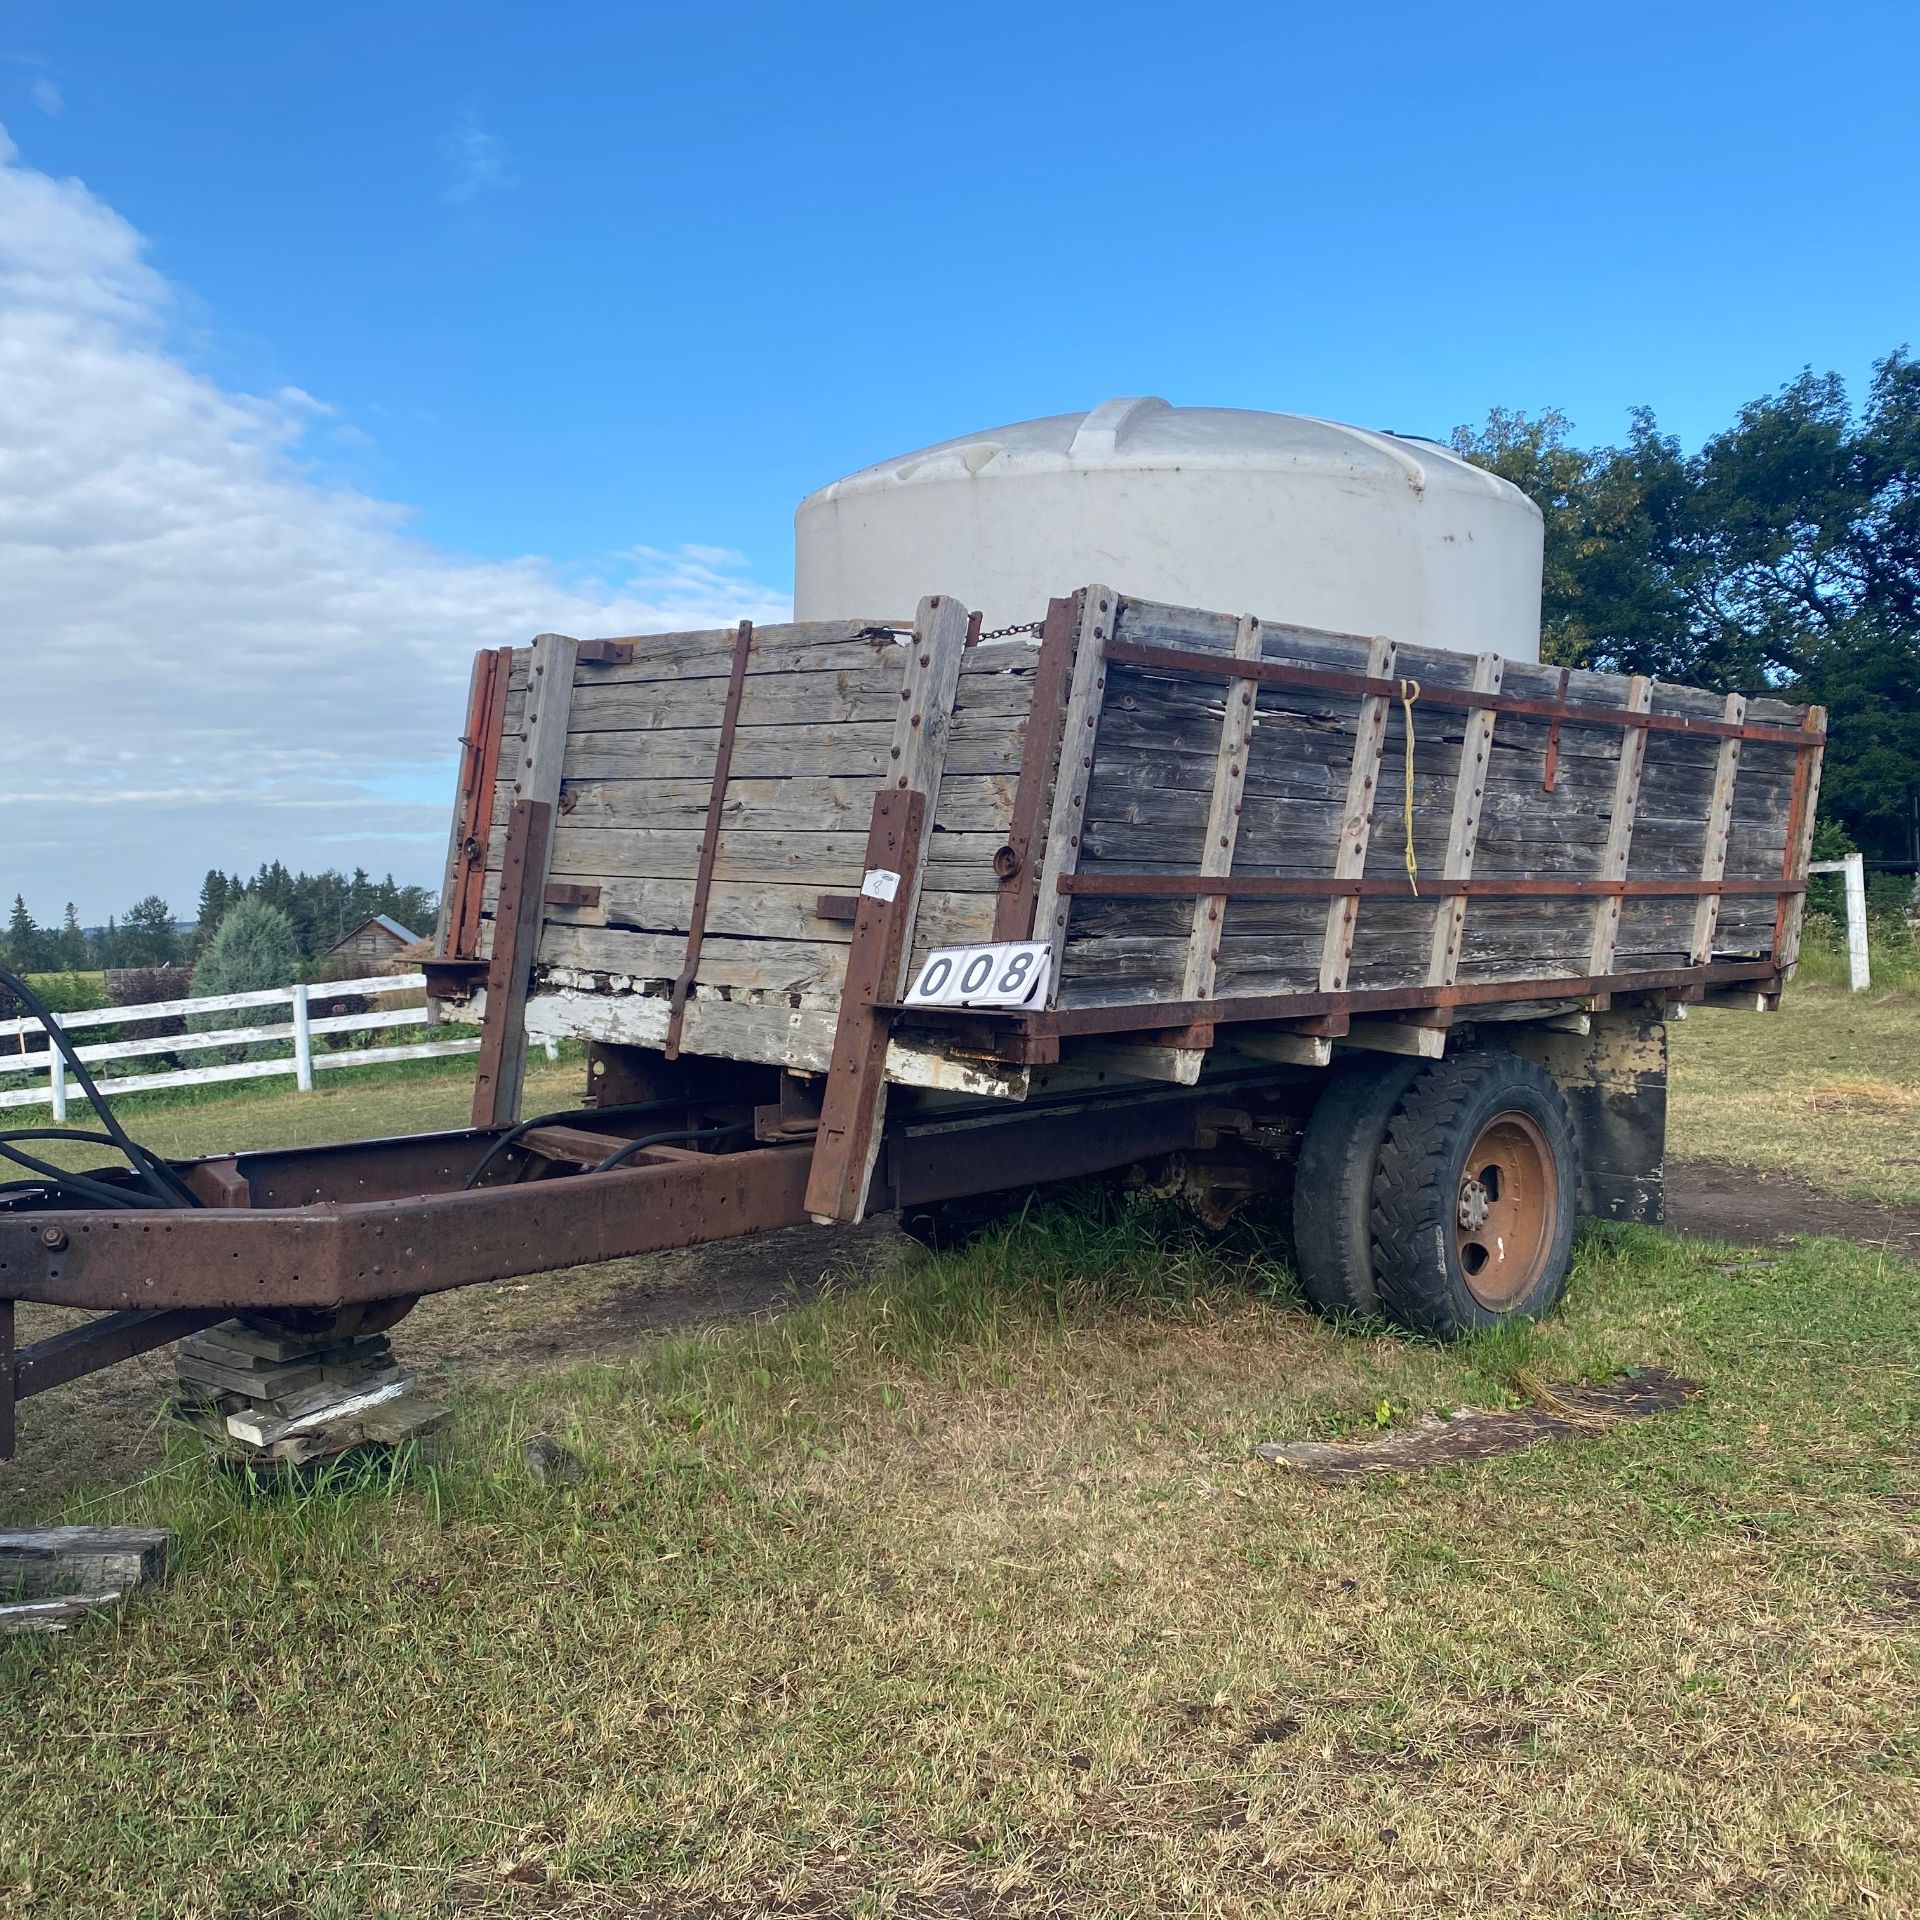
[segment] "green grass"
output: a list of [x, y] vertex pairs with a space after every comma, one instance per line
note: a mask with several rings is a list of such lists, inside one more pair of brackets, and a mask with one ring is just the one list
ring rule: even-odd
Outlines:
[[[1869, 924], [1869, 967], [1875, 986], [1882, 991], [1920, 992], [1920, 944], [1902, 922], [1874, 917]], [[1849, 981], [1848, 961], [1842, 924], [1826, 916], [1808, 916], [1797, 973], [1800, 983], [1845, 987]]]
[[1878, 986], [1864, 994], [1852, 994], [1841, 984], [1795, 982], [1776, 1016], [1698, 1009], [1671, 1029], [1671, 1152], [1796, 1173], [1836, 1192], [1920, 1205], [1920, 987]]
[[[170, 1582], [63, 1642], [0, 1644], [0, 1914], [342, 1920], [347, 1916], [846, 1914], [1813, 1915], [1920, 1911], [1920, 1272], [1837, 1241], [1758, 1260], [1636, 1229], [1584, 1237], [1566, 1309], [1548, 1324], [1446, 1349], [1308, 1318], [1274, 1249], [1252, 1232], [1212, 1245], [1153, 1211], [1049, 1212], [956, 1256], [915, 1257], [773, 1322], [653, 1344], [637, 1362], [550, 1372], [457, 1396], [455, 1428], [437, 1447], [283, 1489], [220, 1473], [182, 1439], [139, 1485], [49, 1503], [46, 1517], [159, 1522], [177, 1533]], [[1906, 1125], [1816, 1092], [1843, 1079], [1920, 1087], [1914, 1003], [1809, 985], [1774, 1019], [1700, 1013], [1675, 1032], [1675, 1147], [1899, 1186]], [[1704, 1386], [1686, 1410], [1612, 1433], [1408, 1480], [1322, 1484], [1251, 1459], [1258, 1440], [1351, 1433], [1521, 1397], [1522, 1376], [1598, 1378], [1627, 1363], [1671, 1366]], [[154, 1110], [138, 1130], [173, 1155], [463, 1123], [470, 1090], [457, 1070]], [[535, 1487], [520, 1451], [533, 1432], [557, 1434], [583, 1461], [577, 1485]], [[580, 1070], [536, 1063], [535, 1104], [572, 1098]]]
[[[469, 1125], [475, 1064], [470, 1056], [391, 1063], [324, 1076], [309, 1094], [278, 1082], [245, 1082], [163, 1090], [113, 1099], [112, 1108], [135, 1139], [163, 1156], [177, 1159], [241, 1150], [292, 1147]], [[548, 1101], [556, 1108], [580, 1102], [585, 1084], [582, 1049], [563, 1048], [561, 1061], [551, 1064], [538, 1052], [528, 1063], [529, 1112]], [[75, 1166], [101, 1163], [100, 1149], [40, 1149]], [[70, 1124], [91, 1128], [98, 1125], [76, 1092], [70, 1112]], [[8, 1124], [35, 1124], [25, 1113], [15, 1112]]]
[[[788, 1317], [464, 1400], [440, 1462], [277, 1495], [219, 1475], [184, 1449], [161, 1477], [84, 1512], [176, 1527], [175, 1578], [115, 1625], [1, 1654], [0, 1901], [39, 1915], [1263, 1913], [1449, 1915], [1910, 1912], [1920, 1900], [1914, 1605], [1920, 1481], [1913, 1450], [1920, 1297], [1911, 1268], [1831, 1243], [1754, 1265], [1638, 1231], [1585, 1240], [1567, 1312], [1548, 1326], [1454, 1349], [1333, 1332], [1297, 1312], [1287, 1277], [1252, 1239], [1220, 1253], [1149, 1213], [1051, 1215], [959, 1255], [916, 1262]], [[1517, 1369], [1594, 1376], [1626, 1362], [1667, 1364], [1705, 1383], [1693, 1407], [1639, 1427], [1406, 1482], [1324, 1485], [1250, 1460], [1258, 1439], [1348, 1431], [1513, 1394]], [[579, 1485], [536, 1489], [519, 1453], [534, 1430], [558, 1433], [585, 1461]]]

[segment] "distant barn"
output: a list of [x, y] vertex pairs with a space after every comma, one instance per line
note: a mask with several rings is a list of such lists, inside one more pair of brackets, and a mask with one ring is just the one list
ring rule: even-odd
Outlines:
[[415, 945], [420, 937], [389, 916], [383, 914], [371, 917], [344, 935], [326, 951], [325, 958], [351, 961], [364, 966], [389, 960], [406, 948]]

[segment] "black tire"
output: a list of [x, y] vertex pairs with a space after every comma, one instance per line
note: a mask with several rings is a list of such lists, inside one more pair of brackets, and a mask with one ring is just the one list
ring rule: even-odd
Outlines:
[[1364, 1317], [1381, 1311], [1374, 1275], [1371, 1210], [1377, 1159], [1391, 1118], [1420, 1067], [1419, 1061], [1387, 1058], [1351, 1061], [1333, 1073], [1309, 1119], [1296, 1167], [1292, 1209], [1296, 1264], [1310, 1303], [1328, 1318]]
[[1516, 1055], [1490, 1051], [1436, 1062], [1413, 1081], [1388, 1126], [1374, 1178], [1372, 1216], [1376, 1282], [1382, 1307], [1399, 1325], [1446, 1340], [1550, 1311], [1564, 1292], [1574, 1230], [1579, 1178], [1578, 1150], [1571, 1116], [1557, 1085], [1542, 1068]]

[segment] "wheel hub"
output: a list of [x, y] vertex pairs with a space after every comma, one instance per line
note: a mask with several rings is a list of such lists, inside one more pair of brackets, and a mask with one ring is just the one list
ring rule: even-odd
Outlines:
[[1497, 1313], [1525, 1298], [1540, 1281], [1551, 1251], [1554, 1225], [1559, 1211], [1558, 1171], [1552, 1150], [1540, 1125], [1527, 1113], [1512, 1111], [1494, 1115], [1482, 1129], [1465, 1158], [1455, 1211], [1456, 1252], [1466, 1287], [1482, 1305]]
[[1470, 1174], [1462, 1180], [1457, 1209], [1457, 1220], [1459, 1227], [1470, 1232], [1477, 1232], [1484, 1226], [1492, 1204], [1491, 1197], [1481, 1180]]

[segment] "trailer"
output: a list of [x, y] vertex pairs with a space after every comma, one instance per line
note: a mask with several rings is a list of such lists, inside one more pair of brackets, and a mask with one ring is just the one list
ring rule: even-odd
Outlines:
[[[906, 617], [586, 640], [551, 634], [475, 661], [429, 991], [446, 1017], [482, 1025], [470, 1129], [97, 1172], [88, 1207], [61, 1185], [15, 1191], [0, 1207], [0, 1455], [21, 1397], [234, 1315], [323, 1338], [393, 1324], [418, 1297], [443, 1289], [888, 1210], [937, 1243], [1060, 1181], [1124, 1174], [1220, 1223], [1260, 1199], [1290, 1208], [1301, 1280], [1316, 1307], [1443, 1337], [1549, 1311], [1564, 1287], [1576, 1215], [1659, 1221], [1669, 1017], [1693, 1004], [1773, 1008], [1795, 965], [1826, 723], [1819, 709], [1157, 603], [1093, 585], [993, 633], [953, 597], [931, 595]], [[587, 1042], [587, 1086], [572, 1112], [522, 1116], [528, 1039]], [[15, 1350], [14, 1300], [84, 1309], [96, 1318]]]

